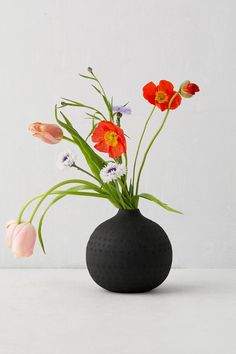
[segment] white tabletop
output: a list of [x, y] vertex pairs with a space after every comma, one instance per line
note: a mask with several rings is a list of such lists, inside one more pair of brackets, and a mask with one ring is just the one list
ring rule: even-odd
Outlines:
[[91, 279], [86, 270], [70, 269], [44, 270], [0, 270], [0, 354], [131, 354], [236, 354], [236, 270], [172, 270], [170, 275], [164, 284], [159, 288], [149, 293], [141, 294], [118, 294], [108, 292], [98, 287]]

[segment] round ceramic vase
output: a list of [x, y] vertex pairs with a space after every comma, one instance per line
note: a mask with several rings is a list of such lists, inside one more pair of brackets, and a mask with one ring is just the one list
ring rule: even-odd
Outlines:
[[88, 242], [86, 252], [86, 260], [88, 271], [95, 282], [104, 289], [114, 292], [125, 293], [137, 293], [149, 291], [160, 285], [167, 277], [171, 267], [172, 261], [172, 248], [168, 237], [164, 230], [156, 223], [143, 216], [138, 209], [133, 210], [119, 210], [116, 215], [99, 225], [92, 234]]

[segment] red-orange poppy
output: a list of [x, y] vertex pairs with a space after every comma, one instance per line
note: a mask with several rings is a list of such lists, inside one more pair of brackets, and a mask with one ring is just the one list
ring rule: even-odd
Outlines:
[[[156, 85], [152, 82], [150, 82], [143, 87], [143, 94], [144, 98], [148, 100], [151, 104], [158, 106], [161, 110], [162, 111], [168, 109], [168, 106], [171, 99], [176, 92], [172, 83], [168, 81], [164, 80], [160, 80], [159, 85]], [[178, 94], [174, 99], [171, 105], [170, 109], [175, 109], [180, 105], [181, 101], [181, 96]]]
[[199, 86], [194, 83], [192, 83], [188, 80], [187, 80], [183, 82], [180, 87], [180, 92], [183, 97], [187, 98], [191, 98], [195, 93], [200, 91]]
[[101, 121], [94, 130], [92, 137], [92, 141], [96, 143], [95, 147], [98, 151], [105, 152], [109, 154], [109, 157], [114, 158], [114, 159], [119, 157], [124, 153], [126, 153], [126, 141], [123, 130], [119, 127], [111, 122], [105, 121]]

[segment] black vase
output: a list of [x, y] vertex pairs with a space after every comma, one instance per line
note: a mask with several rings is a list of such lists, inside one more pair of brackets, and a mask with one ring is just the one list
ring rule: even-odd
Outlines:
[[172, 248], [168, 237], [164, 230], [156, 223], [144, 217], [137, 208], [134, 210], [119, 210], [116, 215], [99, 225], [92, 234], [88, 242], [86, 252], [86, 260], [88, 271], [95, 282], [104, 289], [114, 292], [125, 293], [136, 293], [149, 291], [160, 285], [166, 278], [170, 270], [172, 262]]

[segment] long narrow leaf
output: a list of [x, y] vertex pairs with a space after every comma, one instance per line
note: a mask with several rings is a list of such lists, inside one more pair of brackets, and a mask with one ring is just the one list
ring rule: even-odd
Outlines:
[[79, 107], [86, 108], [93, 110], [93, 111], [98, 113], [100, 115], [105, 119], [105, 118], [102, 112], [101, 112], [97, 109], [91, 106], [86, 105], [76, 101], [71, 100], [66, 98], [63, 98], [61, 99], [65, 101], [61, 101], [61, 105], [64, 106], [75, 106]]
[[102, 95], [102, 92], [94, 85], [92, 85], [93, 88], [101, 95]]
[[139, 197], [149, 200], [156, 203], [165, 209], [169, 211], [174, 212], [179, 214], [183, 214], [183, 213], [175, 209], [174, 209], [158, 199], [150, 194], [146, 193], [141, 193], [143, 194], [139, 194]]
[[96, 80], [92, 77], [86, 75], [80, 74], [79, 74], [79, 76], [80, 76], [87, 79]]
[[[79, 133], [75, 130], [70, 122], [63, 113], [62, 115], [65, 121], [65, 123], [58, 118], [57, 111], [57, 107], [55, 107], [55, 117], [58, 123], [70, 133], [74, 141], [77, 145], [83, 154], [90, 169], [96, 178], [102, 183], [101, 179], [100, 174], [101, 169], [106, 165], [106, 161], [102, 159], [99, 155], [97, 155], [87, 142], [81, 137]], [[119, 196], [117, 194], [116, 188], [114, 184], [115, 183], [110, 183], [103, 186], [104, 190], [108, 192], [110, 195], [113, 204], [118, 203]]]
[[63, 115], [64, 120], [65, 119], [66, 123], [65, 123], [58, 118], [57, 114], [57, 110], [55, 108], [55, 116], [58, 123], [70, 133], [73, 139], [77, 144], [84, 156], [92, 172], [96, 177], [96, 178], [100, 179], [100, 172], [103, 167], [104, 167], [105, 163], [105, 162], [100, 156], [96, 154], [93, 150], [88, 144], [72, 126], [68, 119], [66, 118], [64, 114]]

